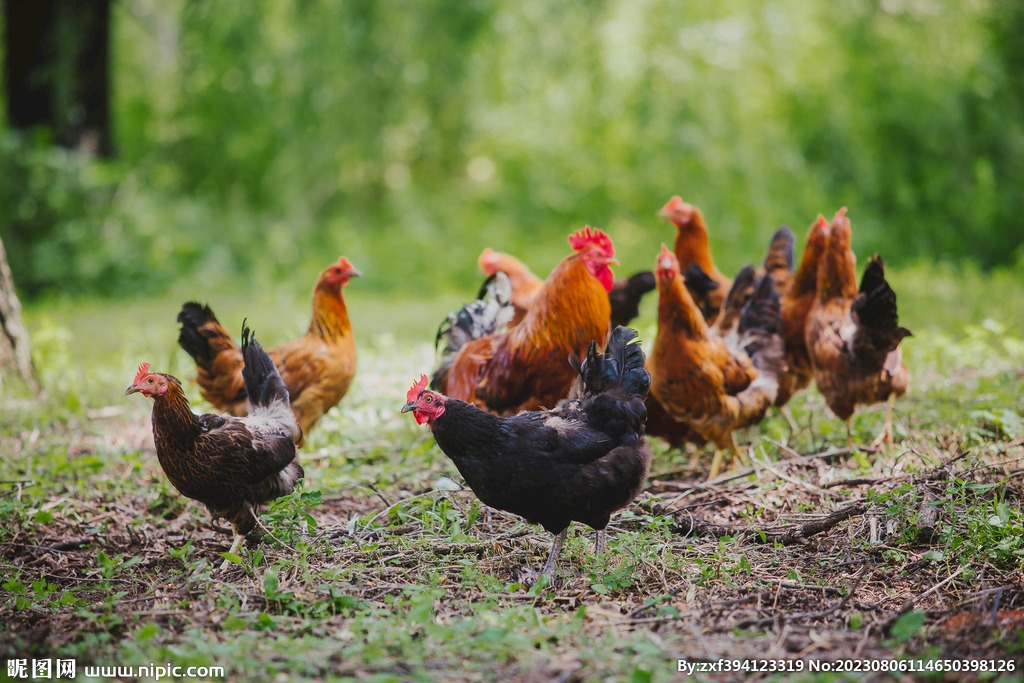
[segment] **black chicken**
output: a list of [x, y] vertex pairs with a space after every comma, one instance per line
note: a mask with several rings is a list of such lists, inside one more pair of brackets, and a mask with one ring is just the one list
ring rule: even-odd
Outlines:
[[645, 409], [644, 400], [650, 387], [650, 376], [644, 368], [645, 357], [635, 330], [618, 326], [613, 332], [603, 355], [598, 352], [596, 342], [591, 342], [587, 358], [582, 363], [573, 355], [568, 359], [579, 375], [566, 398], [550, 411], [526, 411], [510, 417], [498, 417], [466, 402], [429, 391], [425, 374], [409, 391], [402, 412], [412, 411], [418, 424], [428, 424], [441, 450], [452, 459], [474, 493], [487, 505], [521, 515], [530, 523], [537, 523], [556, 536], [543, 573], [554, 575], [558, 556], [571, 521], [578, 521], [598, 530], [596, 550], [603, 553], [603, 533], [612, 513], [627, 506], [643, 487], [652, 457], [644, 438]]
[[289, 395], [276, 366], [243, 324], [241, 349], [245, 364], [242, 373], [249, 404], [247, 418], [207, 414], [195, 416], [177, 378], [166, 374], [149, 372], [149, 363], [142, 363], [132, 385], [125, 394], [140, 393], [155, 400], [152, 417], [155, 445], [160, 465], [176, 489], [184, 496], [204, 503], [214, 518], [223, 518], [232, 524], [235, 536], [230, 552], [235, 552], [241, 541], [257, 524], [256, 514], [260, 504], [291, 493], [304, 472], [296, 457], [295, 442], [302, 435], [289, 405]]
[[641, 271], [629, 277], [616, 281], [608, 294], [611, 307], [611, 327], [626, 326], [639, 315], [639, 306], [644, 295], [656, 288], [656, 279], [653, 272], [647, 271]]

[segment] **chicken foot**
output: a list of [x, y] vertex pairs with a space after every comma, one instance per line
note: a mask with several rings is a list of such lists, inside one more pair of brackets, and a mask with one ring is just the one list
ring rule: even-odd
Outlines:
[[894, 405], [896, 397], [896, 393], [890, 393], [887, 403], [887, 409], [885, 422], [882, 432], [872, 441], [871, 446], [874, 448], [878, 448], [884, 445], [889, 447], [893, 447], [893, 436], [892, 432], [893, 426], [893, 417]]

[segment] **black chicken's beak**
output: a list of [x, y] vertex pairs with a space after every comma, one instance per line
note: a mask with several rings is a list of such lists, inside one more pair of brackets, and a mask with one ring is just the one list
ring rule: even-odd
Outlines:
[[405, 404], [401, 410], [401, 413], [404, 413], [414, 411], [416, 407], [415, 402], [411, 401]]
[[135, 393], [137, 393], [141, 390], [137, 388], [136, 389], [135, 385], [131, 385], [125, 392], [125, 396]]

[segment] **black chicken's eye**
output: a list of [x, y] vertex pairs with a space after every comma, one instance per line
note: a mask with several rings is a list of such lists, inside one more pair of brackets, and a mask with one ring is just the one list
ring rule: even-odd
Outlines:
[[432, 402], [432, 398], [428, 396], [428, 397], [425, 398], [425, 402], [427, 403], [431, 403]]

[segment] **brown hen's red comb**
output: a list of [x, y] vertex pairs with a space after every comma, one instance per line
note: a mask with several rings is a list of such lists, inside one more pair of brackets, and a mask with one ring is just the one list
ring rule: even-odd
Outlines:
[[839, 210], [836, 213], [834, 220], [838, 218], [846, 218], [847, 207], [844, 206]]
[[674, 253], [670, 251], [664, 243], [662, 243], [661, 248], [661, 252], [658, 257], [659, 261], [667, 256], [674, 256]]
[[133, 382], [137, 382], [142, 379], [145, 375], [149, 373], [150, 364], [148, 362], [144, 362], [139, 365], [138, 371]]
[[414, 401], [422, 391], [427, 388], [428, 380], [427, 376], [424, 373], [419, 380], [415, 382], [407, 393], [407, 401]]
[[568, 237], [568, 243], [574, 251], [579, 251], [589, 246], [593, 246], [600, 250], [608, 257], [614, 257], [614, 247], [610, 237], [600, 229], [593, 229], [586, 225], [583, 229], [578, 231]]

